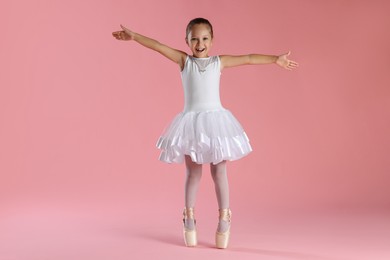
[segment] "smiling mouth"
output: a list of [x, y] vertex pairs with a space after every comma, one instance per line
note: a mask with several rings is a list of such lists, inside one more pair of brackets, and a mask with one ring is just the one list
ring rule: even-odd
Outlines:
[[198, 49], [197, 47], [196, 51], [199, 52], [203, 52], [205, 49], [206, 48]]

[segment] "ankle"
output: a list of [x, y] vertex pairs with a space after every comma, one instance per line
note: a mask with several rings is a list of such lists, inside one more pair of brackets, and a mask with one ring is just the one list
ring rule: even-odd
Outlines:
[[223, 209], [219, 209], [219, 218], [220, 222], [222, 220], [230, 223], [231, 221], [231, 217], [232, 213], [230, 209], [231, 208], [225, 208]]
[[191, 230], [195, 229], [195, 220], [193, 219], [185, 219], [183, 223], [184, 223], [184, 227], [189, 230]]
[[196, 221], [194, 215], [194, 208], [189, 208], [185, 207], [183, 211], [183, 223], [185, 228], [190, 230], [195, 229]]
[[223, 233], [228, 231], [230, 227], [231, 221], [231, 210], [228, 208], [224, 209], [219, 209], [219, 221], [218, 225], [217, 232], [221, 232]]

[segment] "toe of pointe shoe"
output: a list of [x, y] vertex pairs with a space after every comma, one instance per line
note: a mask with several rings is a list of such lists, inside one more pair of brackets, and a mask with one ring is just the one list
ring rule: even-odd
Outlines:
[[220, 249], [226, 249], [228, 247], [230, 235], [230, 231], [228, 231], [223, 233], [219, 232], [216, 232], [216, 247]]
[[184, 237], [185, 245], [188, 247], [193, 247], [197, 246], [197, 235], [196, 230], [187, 230], [185, 229], [183, 233]]

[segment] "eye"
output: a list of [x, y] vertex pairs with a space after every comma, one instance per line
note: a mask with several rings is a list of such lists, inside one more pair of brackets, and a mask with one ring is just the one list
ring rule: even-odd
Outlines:
[[206, 41], [209, 39], [206, 37], [204, 37], [203, 40]]

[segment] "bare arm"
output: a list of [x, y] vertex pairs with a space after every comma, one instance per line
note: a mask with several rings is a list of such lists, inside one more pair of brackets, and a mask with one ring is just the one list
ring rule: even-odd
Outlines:
[[112, 33], [115, 38], [119, 40], [133, 40], [146, 47], [160, 53], [161, 54], [179, 65], [181, 69], [183, 69], [187, 54], [182, 51], [174, 49], [155, 40], [150, 38], [134, 32], [121, 25], [122, 31], [117, 31]]
[[222, 68], [235, 67], [235, 66], [248, 65], [270, 64], [275, 63], [280, 66], [286, 69], [291, 70], [297, 67], [299, 64], [286, 58], [289, 54], [290, 56], [290, 52], [287, 53], [278, 56], [274, 55], [252, 54], [238, 56], [224, 55], [220, 56]]

